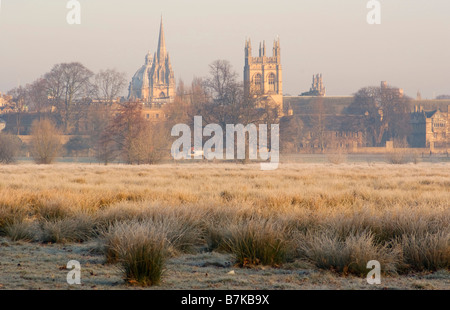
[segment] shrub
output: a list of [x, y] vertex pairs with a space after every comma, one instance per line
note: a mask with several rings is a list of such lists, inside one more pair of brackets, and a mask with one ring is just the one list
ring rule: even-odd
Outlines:
[[327, 154], [328, 161], [333, 164], [338, 165], [346, 162], [347, 160], [347, 155], [343, 150], [339, 149], [331, 153]]
[[51, 164], [58, 155], [62, 147], [62, 144], [60, 140], [59, 132], [55, 126], [51, 121], [48, 120], [34, 121], [31, 128], [31, 134], [32, 138], [31, 145], [31, 153], [36, 163], [41, 164]]
[[243, 266], [262, 265], [278, 266], [287, 261], [289, 257], [289, 244], [285, 237], [284, 231], [274, 223], [261, 219], [259, 220], [251, 220], [246, 223], [241, 223], [231, 228], [231, 235], [226, 242], [230, 250], [234, 255], [239, 265]]
[[21, 141], [18, 137], [11, 135], [0, 133], [0, 163], [9, 164], [14, 162], [17, 155], [20, 150], [21, 145]]
[[77, 157], [80, 153], [85, 152], [92, 147], [89, 140], [80, 136], [74, 136], [69, 139], [69, 140], [64, 146], [67, 152], [67, 154], [71, 155], [75, 155]]
[[160, 231], [157, 227], [147, 223], [132, 222], [128, 223], [118, 223], [111, 227], [103, 236], [105, 239], [105, 252], [107, 259], [111, 262], [118, 261], [125, 277], [125, 281], [145, 286], [159, 285], [164, 270], [168, 251], [168, 243], [165, 233]]
[[391, 164], [398, 165], [406, 164], [412, 160], [410, 155], [408, 152], [401, 150], [395, 150], [386, 154], [386, 158], [387, 162]]

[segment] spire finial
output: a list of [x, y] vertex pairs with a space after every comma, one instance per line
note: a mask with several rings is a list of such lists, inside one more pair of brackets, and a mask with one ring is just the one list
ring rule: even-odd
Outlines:
[[165, 40], [163, 22], [163, 18], [161, 13], [160, 31], [157, 54], [158, 61], [161, 61], [165, 59], [166, 55], [166, 49]]

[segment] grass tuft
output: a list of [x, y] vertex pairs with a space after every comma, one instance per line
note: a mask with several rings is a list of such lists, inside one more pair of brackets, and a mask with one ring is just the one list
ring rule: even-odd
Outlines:
[[118, 223], [114, 225], [104, 234], [105, 242], [105, 253], [106, 257], [109, 262], [118, 262], [124, 274], [124, 279], [130, 284], [135, 284], [143, 286], [150, 286], [157, 285], [161, 282], [161, 278], [164, 271], [168, 253], [168, 243], [166, 234], [162, 232], [155, 226], [148, 223], [136, 222]]
[[231, 228], [231, 236], [226, 242], [230, 250], [234, 255], [239, 265], [244, 267], [258, 265], [267, 265], [277, 267], [286, 262], [289, 258], [289, 243], [286, 239], [284, 231], [273, 222], [262, 220], [251, 220], [246, 223], [241, 223]]

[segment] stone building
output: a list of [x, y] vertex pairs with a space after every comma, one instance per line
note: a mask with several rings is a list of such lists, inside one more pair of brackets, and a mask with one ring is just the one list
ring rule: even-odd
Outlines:
[[313, 78], [312, 85], [309, 92], [302, 93], [300, 96], [317, 96], [322, 97], [326, 96], [326, 89], [324, 86], [322, 74], [313, 75]]
[[388, 92], [392, 92], [392, 95], [399, 98], [403, 98], [404, 96], [404, 90], [400, 88], [390, 87], [386, 81], [382, 81], [381, 84], [381, 89], [385, 92], [390, 91]]
[[431, 152], [437, 149], [446, 149], [450, 146], [450, 142], [449, 138], [450, 134], [450, 120], [448, 110], [450, 106], [447, 107], [447, 112], [441, 111], [441, 109], [430, 111], [425, 111], [422, 106], [415, 106], [414, 110], [411, 114], [411, 120], [412, 132], [409, 138], [409, 143], [411, 147], [420, 148], [430, 148]]
[[139, 100], [149, 104], [163, 104], [173, 102], [175, 95], [175, 82], [174, 73], [170, 61], [169, 53], [167, 52], [162, 18], [161, 20], [158, 47], [153, 57], [149, 52], [145, 58], [145, 63], [136, 73], [133, 77], [129, 87], [129, 94], [128, 99], [135, 100]]
[[250, 92], [268, 99], [272, 99], [275, 104], [279, 106], [281, 111], [283, 111], [282, 75], [280, 40], [275, 40], [273, 44], [273, 53], [272, 57], [268, 57], [266, 53], [266, 46], [265, 41], [259, 45], [259, 57], [252, 57], [252, 49], [251, 40], [246, 40], [245, 49], [244, 85], [245, 85], [246, 92]]
[[0, 107], [4, 107], [2, 106], [6, 105], [7, 101], [4, 97], [0, 91]]

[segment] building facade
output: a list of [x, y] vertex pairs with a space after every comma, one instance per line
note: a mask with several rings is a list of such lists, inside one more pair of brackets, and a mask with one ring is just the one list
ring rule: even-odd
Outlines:
[[146, 56], [144, 65], [135, 73], [129, 86], [129, 94], [128, 99], [133, 100], [139, 100], [149, 104], [163, 104], [173, 102], [176, 88], [174, 74], [170, 61], [169, 53], [167, 51], [166, 47], [163, 23], [162, 18], [161, 20], [158, 47], [153, 57], [149, 52]]
[[[432, 111], [426, 111], [420, 106], [415, 106], [414, 111], [411, 115], [411, 121], [412, 133], [409, 139], [409, 143], [411, 147], [422, 148], [428, 148], [432, 151], [439, 149], [448, 149], [450, 145], [449, 135], [450, 137], [450, 120], [448, 111], [446, 112], [439, 109]], [[447, 111], [450, 107], [450, 105], [447, 109]]]
[[283, 99], [281, 55], [280, 40], [275, 40], [273, 44], [273, 54], [271, 58], [266, 55], [266, 46], [265, 41], [259, 45], [259, 56], [253, 58], [251, 40], [246, 40], [245, 49], [244, 85], [247, 92], [273, 100], [274, 103], [278, 105], [281, 111], [283, 111]]

